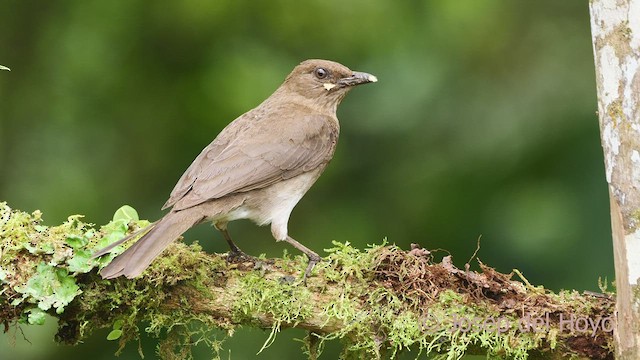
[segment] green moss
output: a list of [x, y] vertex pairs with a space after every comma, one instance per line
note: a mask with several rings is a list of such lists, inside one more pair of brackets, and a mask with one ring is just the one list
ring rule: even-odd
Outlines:
[[[161, 301], [161, 290], [152, 286], [142, 287], [135, 281], [105, 281], [94, 275], [95, 281], [78, 285], [78, 277], [105, 266], [124, 248], [116, 248], [112, 254], [91, 260], [91, 254], [96, 250], [122, 238], [131, 230], [149, 225], [147, 221], [139, 221], [134, 209], [127, 206], [118, 209], [112, 221], [96, 231], [91, 224], [84, 223], [80, 215], [70, 216], [67, 221], [58, 226], [49, 227], [42, 224], [42, 214], [38, 211], [30, 213], [12, 210], [5, 202], [0, 204], [0, 279], [6, 286], [7, 291], [0, 295], [1, 313], [12, 315], [3, 319], [8, 322], [18, 321], [33, 324], [44, 324], [45, 312], [62, 318], [58, 340], [68, 343], [77, 343], [95, 328], [105, 326], [91, 318], [95, 312], [109, 312], [121, 306], [131, 309], [121, 315], [123, 335], [119, 337], [121, 343], [137, 337], [137, 315], [140, 310]], [[105, 300], [105, 289], [110, 289], [109, 298]], [[83, 296], [83, 302], [74, 301], [78, 296]]]
[[612, 102], [607, 106], [607, 112], [609, 116], [613, 120], [614, 126], [618, 126], [618, 123], [622, 120], [620, 119], [624, 119], [624, 113], [622, 109], [622, 104], [620, 100], [616, 100]]
[[[372, 270], [377, 266], [383, 246], [374, 246], [362, 252], [346, 244], [334, 243], [335, 247], [327, 250], [330, 254], [326, 263], [321, 266], [323, 275], [327, 280], [339, 283], [339, 293], [330, 294], [331, 302], [323, 308], [321, 316], [329, 321], [340, 321], [342, 325], [338, 331], [324, 336], [313, 334], [318, 340], [313, 343], [315, 351], [322, 351], [324, 341], [340, 338], [344, 346], [341, 359], [358, 359], [395, 358], [402, 352], [415, 352], [417, 359], [421, 354], [436, 359], [459, 359], [472, 348], [482, 348], [490, 357], [526, 359], [531, 351], [539, 347], [541, 341], [546, 341], [555, 347], [557, 331], [552, 328], [532, 330], [521, 324], [516, 317], [501, 317], [496, 309], [478, 306], [464, 294], [449, 290], [442, 291], [433, 302], [416, 311], [415, 299], [396, 293], [371, 279]], [[362, 307], [355, 300], [365, 294], [367, 299]], [[398, 250], [388, 246], [385, 251]], [[356, 279], [366, 281], [350, 281]]]
[[253, 272], [241, 277], [238, 289], [240, 295], [234, 305], [234, 320], [240, 322], [257, 318], [264, 315], [268, 316], [273, 324], [269, 335], [260, 351], [271, 345], [280, 331], [283, 324], [290, 326], [295, 326], [300, 322], [312, 315], [311, 293], [308, 288], [299, 283], [294, 283], [284, 279], [274, 279], [263, 277], [259, 272]]
[[[196, 291], [202, 302], [213, 296], [209, 293], [210, 283], [216, 279], [215, 274], [226, 269], [226, 263], [203, 256], [199, 245], [195, 243], [189, 246], [181, 244], [172, 244], [167, 250], [167, 254], [156, 261], [146, 270], [141, 278], [131, 279], [120, 278], [112, 280], [104, 280], [92, 274], [93, 281], [87, 283], [81, 301], [76, 303], [72, 317], [66, 321], [68, 330], [61, 328], [58, 340], [67, 343], [75, 343], [84, 338], [96, 328], [111, 327], [110, 340], [119, 342], [118, 353], [127, 344], [138, 339], [142, 330], [151, 336], [161, 339], [158, 346], [158, 351], [163, 353], [163, 358], [192, 358], [191, 351], [193, 346], [200, 344], [210, 347], [215, 354], [220, 350], [220, 345], [227, 334], [232, 331], [234, 326], [194, 310], [194, 297]], [[180, 287], [191, 292], [175, 291], [174, 287]], [[140, 324], [145, 324], [144, 329], [139, 328]]]
[[[458, 294], [448, 291], [441, 294], [439, 303], [435, 303], [427, 309], [422, 317], [417, 316], [415, 312], [409, 309], [401, 299], [389, 292], [381, 289], [371, 294], [367, 308], [357, 310], [343, 303], [333, 304], [327, 308], [326, 316], [339, 316], [349, 323], [342, 330], [329, 336], [321, 337], [322, 341], [337, 338], [341, 339], [345, 345], [342, 356], [343, 359], [360, 358], [380, 358], [384, 357], [395, 358], [403, 351], [415, 351], [417, 355], [422, 354], [431, 356], [435, 359], [459, 359], [472, 347], [482, 347], [489, 356], [504, 356], [515, 359], [526, 359], [531, 350], [537, 348], [539, 339], [527, 333], [519, 333], [515, 325], [517, 321], [513, 319], [502, 319], [504, 326], [502, 331], [498, 322], [475, 323], [481, 319], [489, 319], [492, 315], [484, 309], [471, 307], [465, 304]], [[495, 319], [500, 318], [494, 313]]]
[[634, 230], [639, 229], [640, 227], [640, 209], [636, 210], [631, 213], [632, 220], [633, 219], [636, 226]]
[[325, 261], [315, 266], [323, 272], [323, 277], [328, 281], [341, 283], [345, 283], [351, 279], [364, 280], [366, 276], [370, 276], [371, 270], [375, 264], [378, 253], [386, 244], [386, 239], [382, 244], [370, 246], [366, 251], [361, 251], [353, 247], [349, 242], [341, 243], [336, 241], [332, 241], [334, 248], [324, 249], [329, 254]]
[[54, 308], [58, 314], [62, 313], [64, 308], [81, 292], [73, 277], [69, 276], [67, 269], [61, 268], [57, 268], [51, 265], [42, 262], [38, 264], [35, 274], [29, 278], [26, 284], [17, 286], [13, 289], [22, 294], [22, 298], [18, 298], [13, 301], [11, 305], [19, 305], [22, 301], [26, 301], [37, 304], [38, 308], [44, 311]]
[[[226, 336], [232, 335], [237, 324], [250, 324], [271, 329], [261, 351], [272, 343], [282, 328], [311, 323], [318, 332], [307, 337], [307, 351], [312, 359], [321, 352], [327, 340], [338, 339], [343, 345], [342, 359], [396, 358], [406, 352], [437, 359], [458, 359], [468, 352], [482, 350], [490, 358], [526, 359], [533, 350], [541, 347], [555, 349], [561, 336], [556, 327], [527, 328], [516, 311], [505, 312], [483, 294], [483, 287], [465, 277], [469, 272], [457, 269], [450, 263], [433, 263], [429, 252], [423, 249], [407, 252], [385, 243], [360, 250], [347, 243], [334, 242], [328, 256], [317, 266], [307, 286], [290, 274], [302, 274], [308, 262], [304, 256], [290, 257], [286, 252], [282, 259], [258, 261], [253, 269], [227, 264], [223, 257], [203, 255], [200, 246], [175, 243], [145, 271], [141, 278], [102, 280], [95, 270], [106, 265], [115, 255], [89, 259], [94, 251], [148, 224], [138, 220], [135, 210], [129, 207], [119, 209], [111, 222], [97, 230], [90, 224], [83, 223], [81, 216], [72, 216], [64, 224], [54, 227], [43, 226], [40, 212], [30, 214], [12, 210], [2, 202], [0, 208], [0, 280], [8, 290], [0, 295], [0, 313], [10, 322], [20, 321], [41, 325], [47, 313], [58, 317], [60, 326], [57, 340], [76, 344], [97, 328], [111, 328], [108, 339], [119, 343], [121, 350], [129, 341], [138, 339], [141, 331], [162, 339], [157, 350], [165, 358], [190, 358], [193, 345], [205, 344], [216, 357]], [[550, 293], [541, 287], [529, 287], [527, 294], [554, 306], [564, 306], [577, 313], [605, 316], [608, 310], [574, 291]], [[202, 310], [201, 305], [221, 302], [220, 296], [230, 298], [225, 304], [232, 304], [232, 316], [220, 319]], [[507, 277], [488, 268], [488, 274], [470, 274], [488, 281]], [[543, 305], [531, 317], [540, 316], [549, 311]], [[521, 284], [510, 291], [516, 295], [527, 286]], [[115, 254], [123, 251], [126, 245], [115, 248]], [[499, 291], [493, 295], [501, 296], [507, 293]]]
[[66, 222], [59, 226], [49, 227], [42, 225], [42, 214], [38, 211], [30, 213], [12, 210], [6, 203], [0, 203], [0, 246], [1, 250], [0, 265], [3, 283], [9, 285], [10, 292], [3, 295], [8, 299], [12, 299], [10, 304], [17, 310], [13, 312], [22, 321], [26, 321], [32, 324], [42, 324], [44, 317], [37, 311], [36, 307], [43, 311], [51, 310], [58, 314], [63, 313], [68, 305], [81, 291], [75, 279], [78, 274], [87, 272], [99, 264], [88, 259], [88, 251], [85, 247], [95, 234], [88, 224], [83, 223], [80, 216], [70, 216]]

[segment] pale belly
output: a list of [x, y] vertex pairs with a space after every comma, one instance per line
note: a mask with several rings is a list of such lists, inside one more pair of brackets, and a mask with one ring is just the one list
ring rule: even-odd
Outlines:
[[242, 203], [238, 206], [225, 213], [206, 218], [214, 223], [225, 223], [236, 220], [243, 219], [249, 219], [262, 226], [272, 223], [285, 227], [284, 231], [286, 234], [286, 224], [293, 209], [300, 200], [318, 178], [323, 169], [318, 170], [303, 174], [293, 178], [281, 181], [263, 189], [253, 190], [243, 194], [233, 195], [243, 197]]

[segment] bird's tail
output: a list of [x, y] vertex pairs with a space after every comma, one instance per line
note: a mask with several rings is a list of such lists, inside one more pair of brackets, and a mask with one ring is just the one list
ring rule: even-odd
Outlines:
[[147, 232], [139, 240], [116, 258], [104, 268], [100, 272], [101, 276], [106, 279], [116, 278], [123, 275], [130, 279], [139, 276], [164, 249], [187, 230], [196, 224], [200, 222], [203, 218], [200, 212], [193, 208], [177, 211], [172, 211], [165, 215], [162, 219], [139, 231], [94, 254], [94, 257], [102, 255], [107, 252], [120, 243], [129, 239], [137, 235], [141, 232]]

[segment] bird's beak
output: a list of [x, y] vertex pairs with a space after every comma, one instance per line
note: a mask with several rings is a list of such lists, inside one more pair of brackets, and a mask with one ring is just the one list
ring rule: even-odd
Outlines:
[[352, 76], [339, 79], [336, 83], [341, 87], [348, 87], [355, 86], [363, 84], [377, 82], [377, 77], [373, 75], [367, 73], [361, 72], [353, 72]]

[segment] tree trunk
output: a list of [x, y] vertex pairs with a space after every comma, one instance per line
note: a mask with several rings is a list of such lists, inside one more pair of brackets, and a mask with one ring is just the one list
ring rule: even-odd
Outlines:
[[617, 293], [617, 326], [615, 334], [617, 359], [640, 359], [640, 290], [638, 282], [640, 275], [640, 94], [640, 0], [592, 0], [590, 5], [592, 36], [596, 72], [598, 99], [598, 110], [607, 181], [609, 186]]

